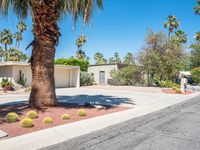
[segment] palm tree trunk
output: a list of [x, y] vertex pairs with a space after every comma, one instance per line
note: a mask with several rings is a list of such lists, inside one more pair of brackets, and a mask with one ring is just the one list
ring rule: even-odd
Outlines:
[[8, 61], [8, 57], [7, 44], [5, 44], [5, 50], [4, 57], [4, 61], [7, 62]]
[[58, 42], [60, 34], [58, 24], [57, 26], [57, 21], [59, 17], [59, 14], [57, 10], [57, 6], [58, 0], [50, 1], [52, 0], [43, 0], [45, 1], [37, 0], [30, 0], [31, 11], [33, 20], [33, 30], [34, 38], [32, 54], [31, 58], [32, 78], [32, 88], [30, 96], [29, 101], [30, 106], [36, 108], [49, 107], [53, 106], [52, 107], [56, 106], [57, 103], [55, 91], [54, 66], [55, 48]]

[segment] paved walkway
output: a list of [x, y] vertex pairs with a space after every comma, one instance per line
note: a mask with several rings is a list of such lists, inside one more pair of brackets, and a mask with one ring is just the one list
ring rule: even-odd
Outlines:
[[80, 102], [84, 101], [95, 102], [102, 104], [107, 103], [105, 104], [124, 105], [132, 107], [134, 108], [132, 109], [107, 115], [89, 119], [76, 122], [69, 124], [47, 129], [21, 136], [12, 138], [5, 140], [0, 141], [1, 150], [8, 150], [13, 149], [18, 150], [26, 150], [33, 149], [33, 150], [62, 142], [72, 138], [87, 134], [94, 131], [100, 130], [115, 124], [126, 121], [130, 119], [144, 115], [167, 107], [177, 103], [182, 102], [200, 94], [196, 93], [191, 95], [172, 95], [160, 93], [150, 93], [138, 92], [115, 90], [94, 89], [86, 88], [82, 88], [78, 89], [58, 89], [57, 94], [60, 101], [67, 102]]

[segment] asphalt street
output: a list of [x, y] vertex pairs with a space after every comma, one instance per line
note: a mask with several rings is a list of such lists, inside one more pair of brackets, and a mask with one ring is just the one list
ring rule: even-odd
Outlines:
[[43, 148], [43, 150], [200, 150], [200, 96], [198, 96], [189, 100], [175, 105], [162, 110], [137, 118], [103, 129], [92, 133], [69, 140], [49, 147]]

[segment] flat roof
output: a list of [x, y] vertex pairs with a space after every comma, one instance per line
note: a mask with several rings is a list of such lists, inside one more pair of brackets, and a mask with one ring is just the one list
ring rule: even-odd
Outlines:
[[112, 64], [97, 64], [89, 65], [89, 67], [96, 66], [103, 66], [116, 65], [126, 65], [122, 63], [114, 63]]
[[[6, 62], [0, 62], [0, 66], [22, 66], [26, 67], [30, 66], [30, 64], [26, 62], [21, 62], [13, 61], [10, 61]], [[60, 65], [55, 65], [56, 68], [60, 68], [73, 69], [80, 69], [80, 66], [74, 66]]]

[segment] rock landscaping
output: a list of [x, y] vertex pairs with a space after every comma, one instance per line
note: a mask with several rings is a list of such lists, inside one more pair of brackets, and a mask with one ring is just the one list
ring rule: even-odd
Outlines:
[[91, 106], [79, 106], [75, 104], [59, 104], [59, 106], [54, 108], [49, 108], [36, 111], [31, 109], [27, 104], [17, 104], [15, 105], [1, 105], [0, 108], [0, 130], [8, 134], [8, 138], [17, 136], [48, 128], [54, 127], [60, 125], [66, 124], [77, 121], [94, 117], [107, 114], [125, 110], [130, 109], [127, 107], [123, 107], [119, 106], [113, 107], [110, 106], [99, 109], [95, 107]]

